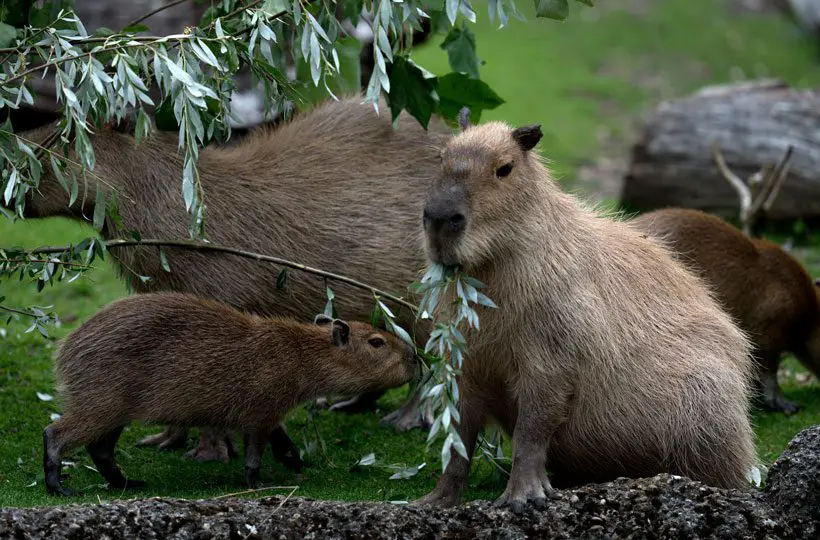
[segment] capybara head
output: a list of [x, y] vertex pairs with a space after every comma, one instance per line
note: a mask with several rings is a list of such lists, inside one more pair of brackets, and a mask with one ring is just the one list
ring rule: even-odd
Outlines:
[[491, 122], [471, 127], [463, 113], [461, 119], [462, 132], [451, 139], [442, 149], [440, 171], [431, 186], [424, 206], [423, 219], [427, 254], [432, 262], [447, 265], [476, 266], [492, 256], [502, 256], [509, 239], [514, 237], [516, 219], [524, 214], [527, 196], [533, 177], [531, 166], [538, 158], [530, 153], [543, 135], [539, 125], [522, 127], [515, 129], [501, 122]]
[[328, 339], [338, 350], [339, 354], [333, 355], [331, 360], [337, 376], [351, 382], [359, 381], [360, 391], [373, 390], [384, 390], [405, 384], [418, 376], [418, 366], [414, 348], [392, 334], [378, 331], [369, 324], [358, 322], [347, 322], [321, 315], [315, 317], [315, 324], [328, 327], [329, 331]]

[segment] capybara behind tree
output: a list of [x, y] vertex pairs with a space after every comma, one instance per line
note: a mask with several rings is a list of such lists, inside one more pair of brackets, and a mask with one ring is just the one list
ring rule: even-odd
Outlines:
[[[322, 103], [273, 129], [259, 128], [234, 145], [204, 147], [197, 165], [205, 192], [207, 238], [214, 243], [278, 256], [361, 280], [376, 287], [401, 294], [418, 278], [425, 260], [418, 233], [424, 193], [438, 165], [438, 147], [452, 132], [441, 122], [432, 118], [427, 132], [410, 116], [402, 113], [394, 130], [388, 108], [382, 99], [378, 115], [360, 96]], [[280, 268], [227, 254], [205, 253], [170, 247], [164, 248], [171, 272], [163, 272], [157, 247], [132, 247], [113, 250], [125, 277], [137, 292], [175, 291], [191, 293], [262, 315], [287, 316], [308, 322], [327, 302], [323, 279], [296, 271], [289, 272], [283, 289], [276, 287]], [[96, 159], [95, 173], [104, 192], [117, 191], [120, 215], [126, 228], [139, 230], [143, 238], [186, 239], [190, 221], [180, 191], [183, 156], [178, 150], [176, 133], [158, 132], [137, 144], [133, 136], [106, 129], [92, 136]], [[70, 216], [79, 219], [93, 215], [93, 196], [68, 208], [69, 197], [45, 165], [39, 191], [27, 199], [26, 217]], [[374, 304], [372, 294], [341, 283], [329, 283], [336, 295], [335, 306], [340, 317], [368, 321]], [[185, 430], [168, 437], [153, 437], [153, 442], [167, 448], [184, 444]], [[227, 447], [199, 452], [199, 459], [227, 458]], [[418, 413], [399, 417], [397, 427], [403, 430], [418, 424]], [[51, 127], [25, 135], [28, 139], [41, 140]], [[414, 319], [408, 310], [398, 310], [405, 325]], [[116, 231], [107, 221], [102, 235], [110, 239]], [[147, 283], [137, 279], [138, 275], [152, 277]], [[424, 344], [423, 328], [417, 338]]]
[[57, 352], [55, 369], [59, 383], [58, 390], [64, 402], [63, 415], [44, 430], [44, 464], [47, 491], [58, 494], [71, 494], [60, 483], [61, 454], [85, 444], [96, 466], [112, 488], [137, 487], [144, 483], [126, 479], [114, 461], [114, 448], [124, 426], [135, 420], [187, 425], [208, 425], [244, 431], [246, 479], [251, 488], [258, 484], [261, 456], [269, 440], [275, 454], [296, 448], [281, 448], [282, 438], [271, 439], [287, 412], [302, 402], [328, 393], [349, 394], [382, 390], [409, 382], [417, 373], [414, 349], [393, 335], [375, 330], [368, 324], [318, 317], [315, 325], [282, 318], [266, 318], [246, 314], [227, 306], [184, 293], [160, 293], [129, 296], [105, 307], [65, 339]]
[[[670, 472], [722, 487], [742, 487], [756, 460], [748, 411], [751, 359], [748, 341], [699, 280], [657, 243], [623, 222], [600, 215], [560, 190], [533, 149], [542, 136], [539, 125], [512, 129], [499, 121], [472, 127], [463, 123], [464, 130], [443, 148], [441, 169], [428, 192], [423, 218], [428, 256], [434, 264], [460, 265], [467, 274], [481, 280], [498, 309], [480, 309], [481, 330], [467, 335], [467, 354], [459, 383], [461, 420], [457, 427], [470, 457], [478, 434], [487, 421], [496, 420], [513, 439], [512, 475], [499, 501], [518, 510], [530, 502], [542, 507], [552, 489], [546, 467], [562, 485]], [[469, 462], [455, 454], [434, 491], [418, 502], [444, 505], [456, 504], [469, 473]]]
[[739, 230], [718, 217], [698, 210], [675, 208], [667, 208], [643, 214], [632, 221], [635, 227], [661, 240], [678, 255], [679, 259], [708, 283], [723, 306], [752, 340], [759, 373], [758, 386], [762, 391], [763, 405], [770, 410], [791, 414], [799, 410], [799, 405], [786, 399], [778, 385], [777, 372], [782, 353], [791, 352], [814, 374], [820, 376], [820, 309], [818, 305], [818, 288], [811, 277], [795, 258], [774, 243], [761, 239], [750, 239]]

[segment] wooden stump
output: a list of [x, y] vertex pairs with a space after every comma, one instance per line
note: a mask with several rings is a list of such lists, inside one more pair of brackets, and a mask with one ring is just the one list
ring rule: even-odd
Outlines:
[[632, 149], [631, 163], [622, 189], [621, 202], [633, 208], [644, 210], [673, 206], [696, 208], [726, 217], [737, 217], [739, 205], [738, 196], [719, 172], [713, 160], [713, 148], [717, 145], [731, 170], [744, 178], [758, 171], [763, 165], [777, 163], [790, 145], [794, 148], [790, 171], [774, 204], [767, 216], [768, 220], [809, 219], [820, 218], [820, 94], [813, 91], [791, 89], [779, 80], [761, 80], [754, 82], [707, 87], [687, 97], [662, 103], [648, 121], [640, 140]]

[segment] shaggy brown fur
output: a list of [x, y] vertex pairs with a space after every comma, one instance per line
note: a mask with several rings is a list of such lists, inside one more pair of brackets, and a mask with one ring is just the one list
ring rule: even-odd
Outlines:
[[[180, 293], [139, 294], [110, 304], [66, 338], [57, 352], [56, 369], [60, 395], [65, 401], [63, 415], [44, 430], [44, 465], [48, 492], [68, 494], [60, 484], [60, 454], [80, 445], [86, 445], [99, 471], [113, 488], [140, 486], [141, 482], [127, 481], [114, 462], [114, 447], [123, 427], [135, 420], [191, 425], [211, 425], [245, 431], [245, 465], [248, 484], [254, 488], [259, 479], [260, 458], [272, 432], [285, 434], [277, 429], [287, 412], [301, 403], [324, 394], [349, 394], [385, 389], [407, 383], [417, 372], [414, 349], [391, 334], [377, 331], [367, 324], [316, 317], [318, 326], [286, 319], [269, 319], [246, 314], [222, 304]], [[281, 451], [276, 442], [271, 441], [275, 454]]]
[[782, 352], [792, 352], [814, 374], [820, 376], [820, 309], [818, 299], [818, 288], [809, 274], [795, 259], [776, 244], [762, 239], [750, 239], [740, 231], [720, 218], [697, 210], [670, 208], [653, 211], [638, 217], [632, 221], [635, 227], [662, 240], [679, 255], [680, 260], [705, 279], [712, 287], [718, 299], [752, 340], [759, 371], [759, 386], [762, 390], [764, 404], [768, 409], [791, 414], [799, 410], [799, 405], [784, 398], [777, 381], [777, 371]]
[[[380, 103], [380, 116], [358, 96], [327, 102], [274, 129], [259, 129], [230, 147], [209, 146], [201, 151], [198, 166], [206, 196], [206, 233], [211, 242], [274, 255], [352, 277], [382, 289], [403, 294], [425, 265], [423, 247], [417, 235], [425, 191], [438, 166], [438, 147], [451, 132], [442, 122], [433, 119], [426, 133], [416, 121], [403, 113], [394, 130], [386, 103]], [[290, 271], [283, 291], [275, 286], [280, 268], [229, 255], [165, 248], [171, 272], [162, 271], [157, 247], [119, 248], [114, 252], [136, 292], [175, 291], [192, 293], [262, 315], [286, 316], [309, 322], [325, 306], [325, 282], [319, 277]], [[120, 212], [126, 228], [139, 230], [143, 238], [187, 239], [189, 219], [181, 194], [182, 155], [177, 148], [177, 134], [159, 131], [138, 145], [132, 136], [105, 129], [92, 138], [96, 157], [95, 174], [105, 182], [104, 188], [118, 192]], [[66, 215], [78, 218], [93, 215], [93, 197], [69, 210], [68, 195], [51, 175], [46, 175], [26, 206], [27, 218]], [[344, 284], [332, 283], [339, 316], [367, 321], [373, 308], [372, 294]], [[169, 448], [185, 443], [184, 431], [151, 438], [147, 442]], [[419, 424], [418, 414], [398, 416], [397, 429], [407, 429]], [[199, 453], [201, 459], [227, 458], [227, 445], [217, 452]], [[412, 315], [406, 310], [398, 310], [404, 324], [412, 324]], [[27, 138], [43, 139], [46, 129], [27, 134]], [[130, 271], [153, 278], [143, 283]], [[110, 237], [113, 230], [108, 222], [102, 235]], [[419, 343], [427, 339], [420, 328]]]
[[[722, 487], [742, 487], [756, 458], [747, 408], [751, 361], [748, 341], [713, 299], [698, 278], [672, 259], [666, 249], [625, 223], [600, 216], [560, 190], [532, 149], [542, 136], [538, 125], [514, 130], [502, 123], [493, 122], [468, 128], [443, 148], [441, 169], [430, 190], [425, 207], [426, 250], [433, 263], [460, 264], [466, 273], [488, 284], [486, 292], [499, 309], [480, 309], [481, 331], [468, 335], [468, 353], [460, 380], [461, 436], [471, 457], [479, 431], [489, 421], [497, 421], [512, 438], [514, 447], [511, 477], [499, 502], [520, 510], [529, 501], [541, 506], [552, 489], [545, 466], [566, 484], [671, 472]], [[469, 474], [469, 462], [455, 455], [434, 491], [418, 502], [455, 505]]]

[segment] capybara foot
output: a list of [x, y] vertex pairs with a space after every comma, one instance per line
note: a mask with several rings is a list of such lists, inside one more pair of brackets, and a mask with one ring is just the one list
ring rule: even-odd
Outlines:
[[410, 408], [405, 406], [400, 408], [393, 412], [383, 417], [379, 423], [383, 426], [393, 426], [396, 432], [405, 432], [416, 428], [420, 428], [426, 431], [430, 429], [432, 422], [421, 411], [414, 407]]
[[188, 430], [185, 428], [181, 428], [173, 426], [168, 426], [163, 432], [146, 437], [137, 442], [137, 446], [156, 446], [157, 448], [165, 450], [180, 449], [186, 447]]
[[131, 479], [125, 479], [124, 482], [113, 483], [109, 483], [109, 489], [125, 490], [138, 489], [142, 488], [147, 486], [147, 482], [141, 480]]
[[377, 396], [375, 398], [369, 394], [364, 394], [342, 401], [335, 403], [329, 407], [329, 411], [340, 412], [347, 414], [353, 414], [376, 411], [377, 405]]
[[763, 402], [763, 408], [769, 412], [781, 412], [788, 416], [795, 414], [800, 411], [801, 407], [798, 403], [791, 401], [781, 395], [777, 395], [770, 399], [765, 399]]
[[555, 497], [555, 491], [545, 474], [540, 479], [537, 474], [521, 478], [512, 477], [508, 483], [504, 493], [494, 503], [495, 506], [508, 506], [513, 512], [518, 514], [522, 513], [529, 503], [538, 509], [543, 509], [547, 507], [548, 498]]
[[56, 496], [61, 496], [68, 497], [72, 496], [76, 494], [72, 489], [63, 487], [63, 486], [59, 484], [55, 486], [46, 485], [47, 493]]
[[185, 453], [183, 457], [200, 462], [217, 461], [228, 462], [237, 455], [232, 435], [230, 434], [220, 434], [216, 436], [212, 434], [203, 431], [200, 440], [199, 446]]
[[259, 487], [260, 483], [260, 468], [256, 467], [247, 467], [246, 465], [245, 469], [246, 485], [251, 489], [255, 489]]
[[412, 506], [430, 505], [442, 508], [453, 507], [459, 505], [459, 494], [454, 490], [441, 489], [437, 487], [432, 491], [419, 499], [411, 502]]

